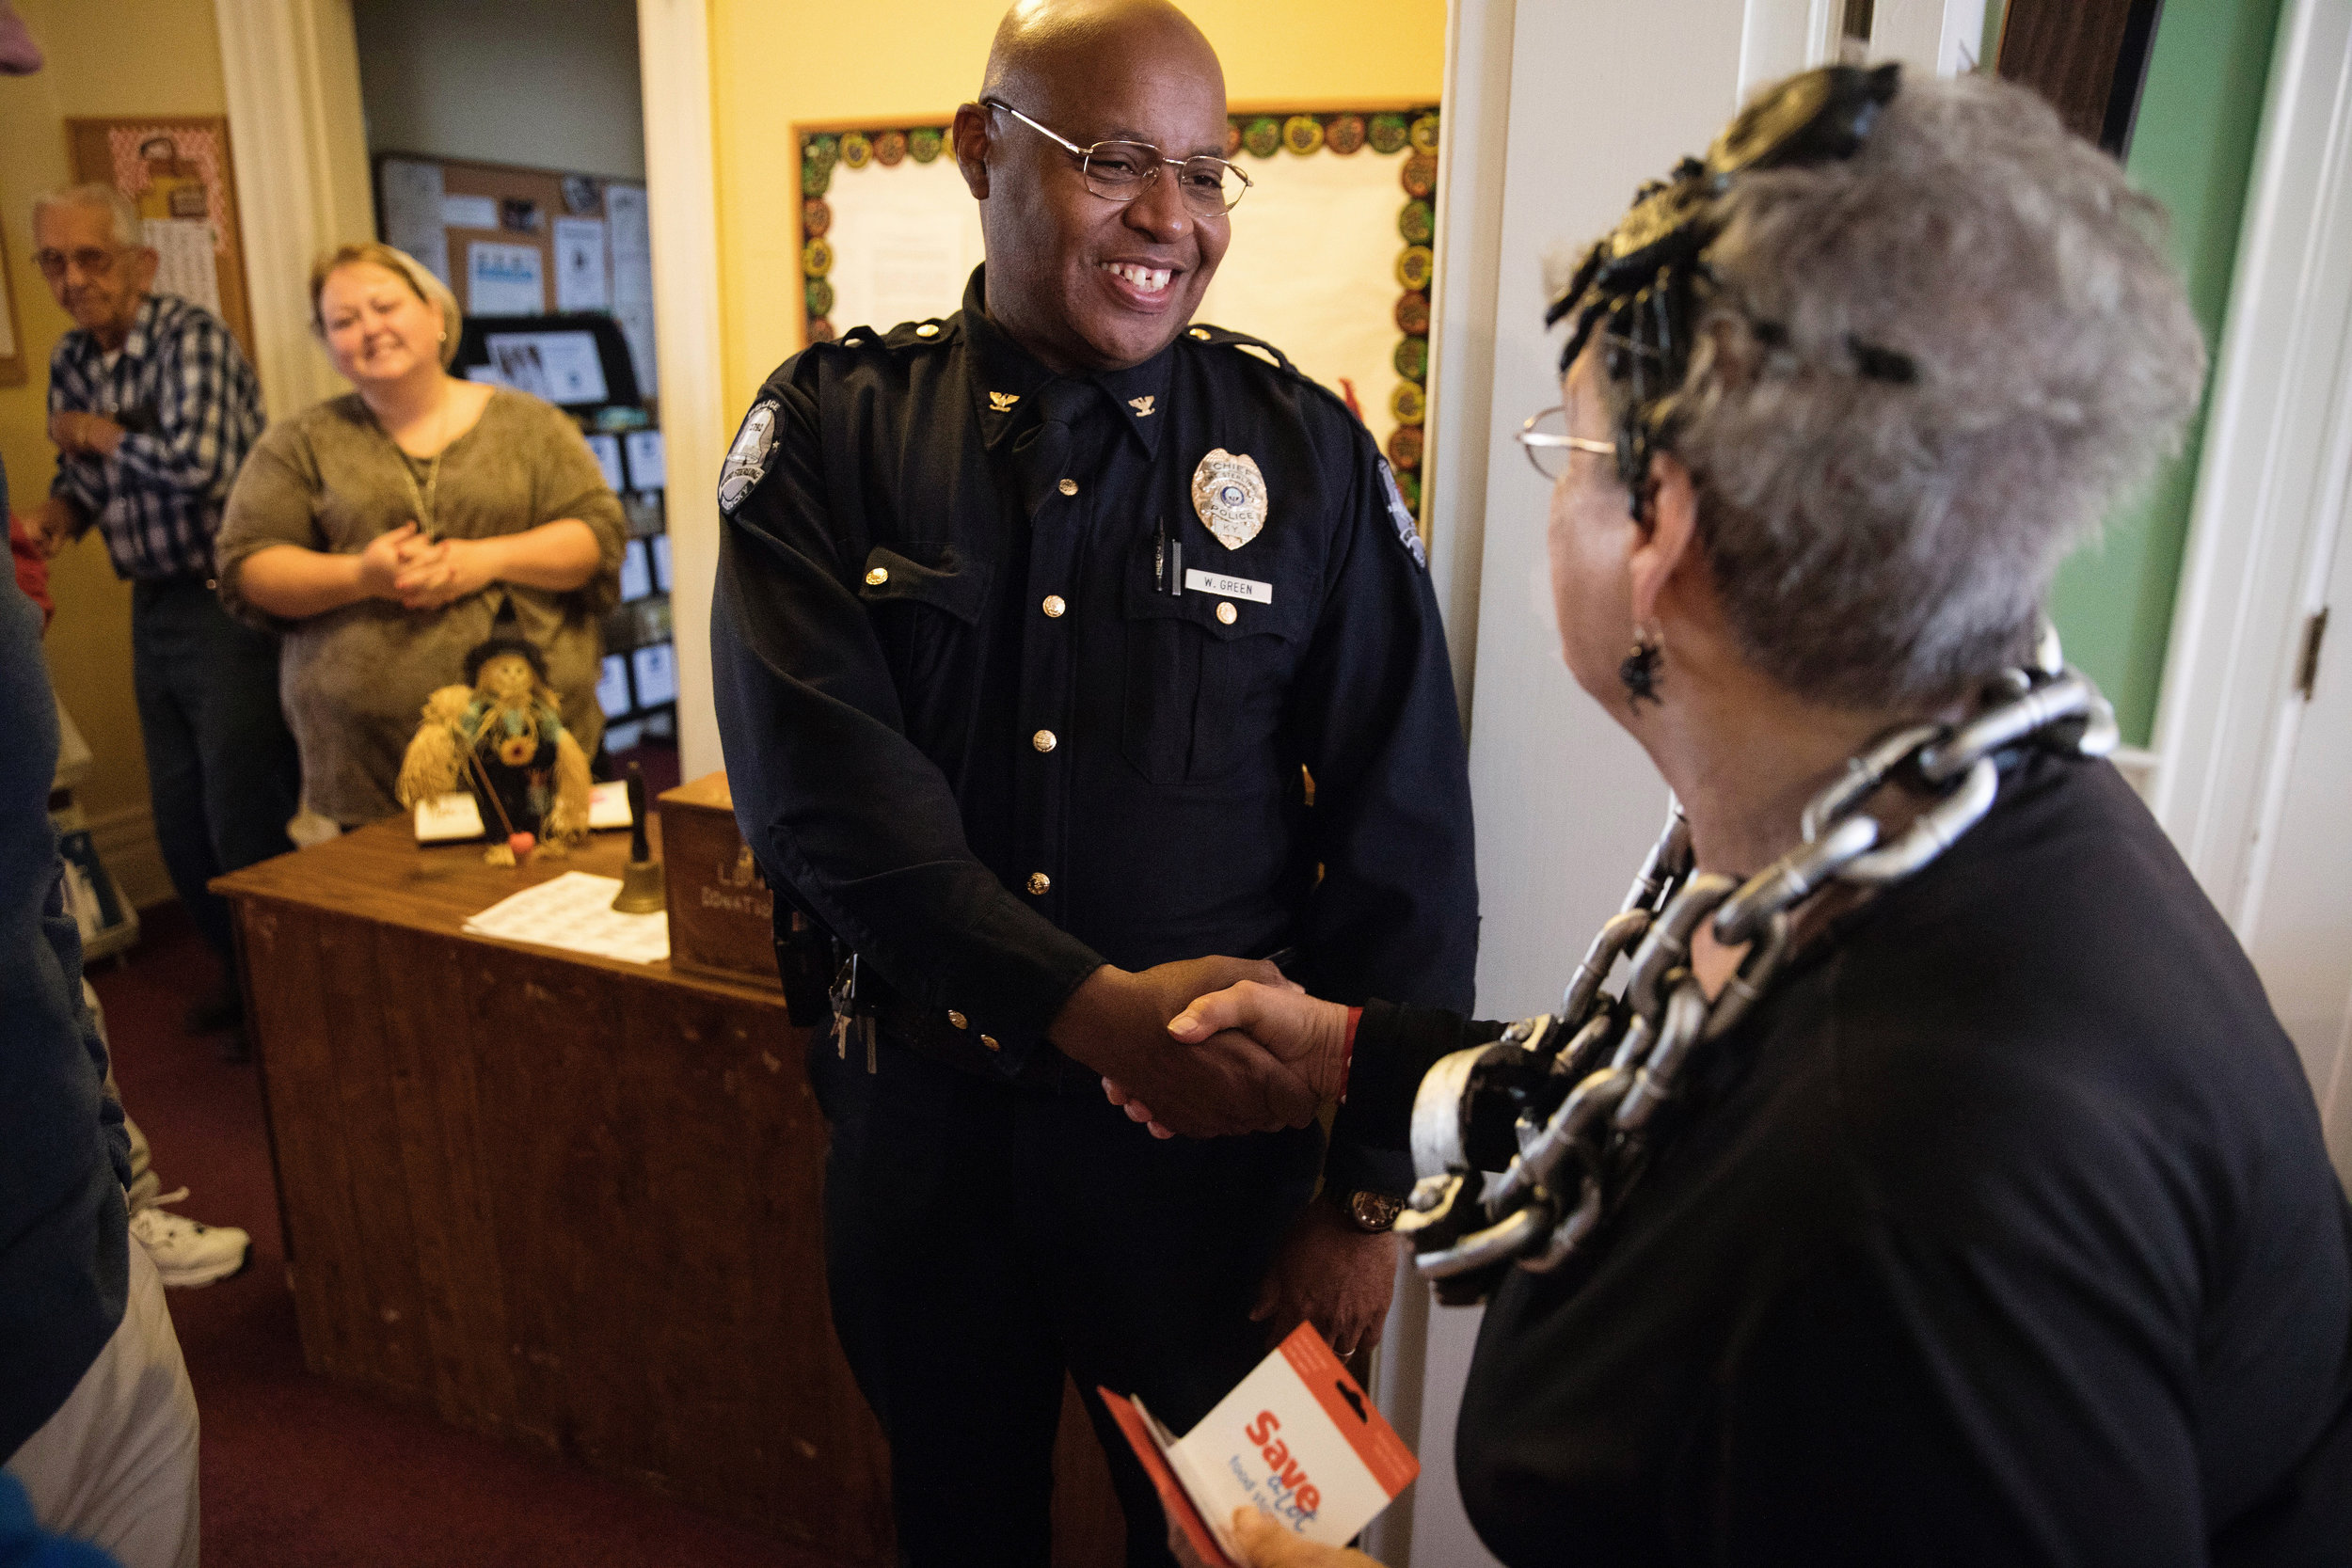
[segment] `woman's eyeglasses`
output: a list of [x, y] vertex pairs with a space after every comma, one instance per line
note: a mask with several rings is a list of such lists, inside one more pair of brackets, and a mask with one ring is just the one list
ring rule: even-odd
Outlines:
[[1578, 451], [1614, 457], [1617, 450], [1615, 442], [1568, 434], [1565, 407], [1554, 406], [1526, 420], [1516, 436], [1535, 469], [1548, 480], [1557, 480], [1565, 471], [1567, 451]]
[[1045, 127], [1000, 100], [982, 100], [985, 107], [1002, 110], [1077, 156], [1089, 189], [1093, 195], [1124, 204], [1142, 197], [1159, 178], [1163, 166], [1175, 168], [1178, 187], [1189, 207], [1200, 216], [1220, 216], [1235, 206], [1253, 183], [1240, 168], [1224, 159], [1202, 154], [1183, 159], [1169, 158], [1152, 143], [1109, 139], [1083, 147]]

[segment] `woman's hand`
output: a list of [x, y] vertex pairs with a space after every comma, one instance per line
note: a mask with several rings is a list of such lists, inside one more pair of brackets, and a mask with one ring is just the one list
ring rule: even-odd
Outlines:
[[420, 537], [418, 525], [412, 520], [372, 539], [358, 556], [358, 584], [365, 596], [389, 599], [402, 596], [395, 583], [401, 573], [432, 548]]
[[[1247, 1506], [1236, 1509], [1231, 1528], [1240, 1552], [1239, 1568], [1381, 1568], [1377, 1561], [1361, 1552], [1311, 1543], [1284, 1528], [1260, 1509]], [[1168, 1531], [1169, 1549], [1183, 1568], [1205, 1568], [1184, 1531], [1170, 1520]]]
[[491, 585], [501, 578], [501, 540], [450, 538], [414, 555], [394, 579], [393, 588], [404, 606], [412, 610], [436, 610]]
[[[1245, 980], [1227, 989], [1197, 998], [1167, 1026], [1169, 1034], [1184, 1044], [1196, 1044], [1227, 1030], [1238, 1030], [1251, 1037], [1265, 1052], [1303, 1079], [1322, 1102], [1336, 1102], [1344, 1092], [1348, 1053], [1347, 1007], [1311, 997], [1294, 983], [1268, 984]], [[1125, 1085], [1106, 1077], [1105, 1096], [1125, 1109], [1130, 1120], [1148, 1123], [1156, 1137], [1172, 1135]]]

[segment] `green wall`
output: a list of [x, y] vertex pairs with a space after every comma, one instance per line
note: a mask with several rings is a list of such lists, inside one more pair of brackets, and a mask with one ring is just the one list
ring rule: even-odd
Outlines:
[[[2162, 201], [2171, 214], [2170, 244], [2211, 354], [2218, 348], [2281, 0], [2165, 0], [2126, 168], [2135, 184]], [[2205, 412], [2201, 404], [2181, 456], [2161, 469], [2152, 485], [2111, 515], [2103, 537], [2064, 564], [2053, 588], [2052, 610], [2071, 659], [2096, 679], [2115, 704], [2126, 743], [2145, 746], [2152, 732], [2197, 476]]]

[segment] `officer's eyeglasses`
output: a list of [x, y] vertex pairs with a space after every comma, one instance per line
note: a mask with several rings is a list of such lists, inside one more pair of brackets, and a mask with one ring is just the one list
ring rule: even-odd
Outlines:
[[83, 246], [69, 252], [45, 247], [34, 254], [35, 264], [44, 277], [53, 282], [66, 276], [69, 265], [92, 278], [105, 278], [113, 272], [119, 250]]
[[1159, 178], [1163, 165], [1177, 169], [1177, 184], [1188, 206], [1200, 216], [1221, 216], [1237, 204], [1253, 183], [1240, 168], [1224, 159], [1202, 154], [1184, 159], [1169, 158], [1152, 143], [1125, 140], [1105, 140], [1083, 147], [1056, 133], [1001, 101], [988, 98], [983, 106], [1004, 111], [1077, 156], [1089, 190], [1096, 196], [1124, 204], [1142, 197]]
[[1567, 416], [1565, 406], [1555, 406], [1526, 420], [1516, 436], [1534, 468], [1548, 480], [1558, 480], [1566, 468], [1566, 452], [1573, 451], [1613, 456], [1617, 449], [1613, 441], [1578, 436], [1566, 433]]

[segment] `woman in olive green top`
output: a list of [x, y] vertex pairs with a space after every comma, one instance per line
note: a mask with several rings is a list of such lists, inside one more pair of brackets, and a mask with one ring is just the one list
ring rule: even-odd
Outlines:
[[544, 651], [565, 724], [593, 754], [603, 728], [595, 695], [601, 653], [599, 616], [615, 602], [625, 531], [622, 514], [580, 433], [561, 411], [525, 393], [456, 380], [445, 372], [458, 325], [454, 302], [434, 276], [402, 251], [375, 244], [346, 246], [320, 260], [310, 277], [314, 328], [355, 391], [272, 426], [248, 456], [231, 494], [215, 548], [219, 589], [230, 611], [284, 634], [280, 695], [302, 754], [305, 807], [346, 826], [398, 813], [391, 787], [427, 694], [463, 677], [463, 658], [509, 607], [521, 635]]

